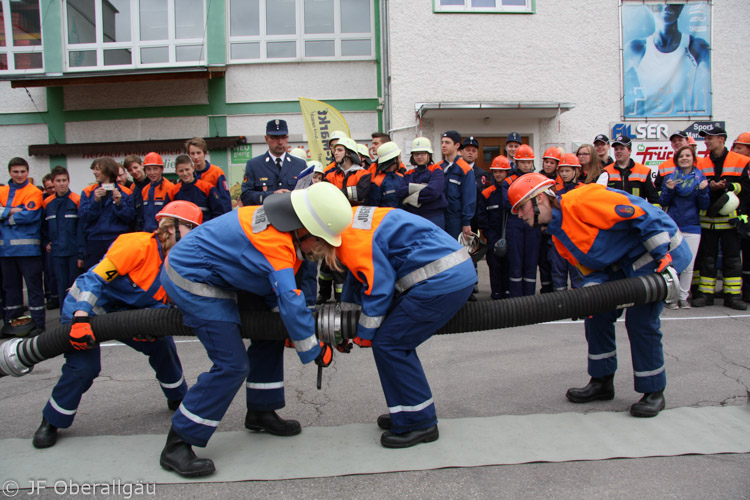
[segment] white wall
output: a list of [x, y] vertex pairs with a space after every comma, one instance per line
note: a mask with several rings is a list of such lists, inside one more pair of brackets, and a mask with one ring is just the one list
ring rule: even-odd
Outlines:
[[4, 113], [43, 112], [47, 111], [46, 102], [46, 88], [28, 88], [29, 94], [27, 94], [26, 89], [22, 88], [12, 89], [9, 81], [0, 82], [0, 112]]
[[[536, 127], [521, 128], [521, 120], [483, 126], [480, 114], [475, 124], [458, 123], [453, 127], [466, 136], [459, 124], [476, 135], [492, 136], [502, 131], [516, 130], [524, 134], [533, 133], [535, 150], [562, 140], [566, 149], [571, 149], [572, 143], [591, 142], [597, 133], [608, 133], [609, 123], [621, 121], [620, 94], [619, 9], [617, 0], [537, 1], [537, 14], [523, 15], [479, 14], [433, 14], [430, 1], [390, 0], [389, 5], [390, 58], [392, 129], [414, 124], [415, 104], [421, 102], [546, 101], [575, 103], [575, 109], [561, 114], [559, 125], [556, 119], [536, 120]], [[750, 81], [750, 66], [737, 59], [747, 39], [747, 18], [736, 14], [746, 11], [747, 4], [741, 0], [714, 2], [713, 59], [714, 119], [726, 121], [730, 139], [750, 128], [750, 100], [744, 98], [745, 82]], [[401, 144], [414, 137], [411, 131], [395, 133]], [[428, 137], [433, 140], [445, 127], [440, 124]]]
[[47, 126], [43, 124], [39, 125], [34, 125], [22, 125], [0, 126], [0, 149], [3, 153], [0, 163], [0, 182], [6, 185], [9, 179], [7, 165], [9, 160], [14, 157], [21, 157], [27, 160], [30, 166], [30, 176], [34, 178], [36, 185], [41, 186], [42, 177], [50, 172], [49, 158], [45, 156], [29, 156], [28, 149], [28, 144], [48, 144]]

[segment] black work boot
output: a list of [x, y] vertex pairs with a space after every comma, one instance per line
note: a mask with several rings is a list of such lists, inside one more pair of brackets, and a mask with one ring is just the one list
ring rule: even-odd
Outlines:
[[390, 415], [391, 414], [383, 414], [378, 417], [377, 422], [378, 427], [384, 430], [391, 430], [392, 426], [392, 421]]
[[54, 446], [57, 440], [57, 427], [52, 425], [43, 417], [42, 421], [39, 427], [35, 432], [32, 441], [33, 446], [38, 449], [48, 448]]
[[257, 431], [265, 431], [273, 435], [280, 436], [293, 436], [301, 433], [301, 424], [296, 420], [287, 420], [283, 419], [274, 411], [254, 411], [248, 410], [246, 416], [245, 423], [245, 427], [250, 430]]
[[714, 298], [712, 294], [699, 294], [698, 296], [692, 299], [691, 303], [692, 307], [697, 307], [714, 306]]
[[631, 415], [635, 417], [647, 418], [657, 416], [661, 410], [665, 409], [665, 399], [663, 395], [663, 390], [652, 393], [647, 393], [636, 403], [631, 406], [630, 411]]
[[425, 429], [416, 430], [404, 433], [394, 433], [391, 431], [384, 432], [381, 436], [381, 445], [386, 448], [407, 448], [422, 443], [427, 443], [435, 441], [439, 438], [439, 433], [437, 425], [434, 425]]
[[202, 459], [197, 457], [192, 450], [192, 446], [183, 440], [172, 427], [169, 432], [166, 443], [160, 457], [160, 465], [167, 470], [173, 471], [184, 477], [194, 477], [212, 474], [215, 470], [214, 463], [209, 459]]
[[740, 295], [727, 295], [724, 299], [724, 306], [736, 310], [744, 311], [747, 310], [747, 304], [741, 300]]
[[610, 400], [614, 398], [614, 384], [613, 386], [614, 373], [601, 378], [592, 377], [588, 385], [582, 388], [572, 388], [568, 389], [566, 396], [569, 401], [576, 403], [586, 403], [597, 400]]

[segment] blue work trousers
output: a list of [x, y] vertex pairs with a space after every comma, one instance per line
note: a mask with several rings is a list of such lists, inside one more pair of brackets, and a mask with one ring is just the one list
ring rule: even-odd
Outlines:
[[29, 304], [29, 314], [39, 328], [45, 329], [45, 309], [43, 285], [43, 264], [41, 256], [21, 256], [17, 257], [6, 257], [0, 258], [0, 264], [2, 268], [2, 286], [5, 294], [4, 317], [6, 323], [22, 314], [24, 302], [23, 295], [23, 281], [26, 285]]
[[[662, 390], [666, 387], [666, 377], [662, 343], [662, 334], [660, 330], [660, 315], [663, 309], [663, 301], [627, 308], [625, 324], [630, 343], [634, 377], [634, 388], [637, 393], [650, 393]], [[585, 331], [588, 344], [588, 372], [591, 377], [599, 378], [616, 373], [617, 365], [617, 357], [615, 335], [615, 322], [622, 314], [622, 309], [593, 315], [585, 320]]]
[[541, 232], [539, 228], [529, 226], [521, 219], [515, 216], [510, 216], [507, 221], [506, 237], [509, 245], [508, 253], [509, 285], [509, 291], [510, 297], [516, 297], [532, 295], [536, 294], [536, 276], [541, 240]]
[[[205, 447], [242, 385], [246, 381], [247, 410], [275, 410], [284, 407], [283, 370], [283, 355], [284, 343], [280, 341], [252, 341], [251, 346], [246, 349], [240, 334], [239, 324], [231, 322], [212, 321], [197, 325], [197, 318], [191, 318], [189, 322], [194, 332], [205, 348], [213, 365], [209, 371], [198, 376], [196, 383], [188, 392], [172, 419], [173, 428], [184, 440], [192, 445]], [[183, 315], [189, 315], [183, 308]]]
[[570, 288], [580, 288], [583, 283], [583, 278], [579, 270], [560, 255], [556, 248], [552, 246], [549, 251], [549, 260], [551, 264], [551, 268], [552, 280], [554, 291], [564, 291], [568, 289], [568, 275], [570, 278]]
[[[81, 351], [76, 350], [65, 354], [66, 361], [62, 368], [62, 375], [53, 389], [52, 394], [43, 411], [43, 415], [49, 423], [58, 428], [66, 428], [71, 426], [83, 395], [91, 386], [101, 369], [101, 357], [99, 344], [92, 349]], [[128, 339], [121, 342], [148, 356], [150, 365], [156, 373], [156, 377], [167, 400], [181, 400], [187, 392], [187, 385], [184, 378], [181, 365], [173, 339], [169, 336], [151, 342]]]
[[416, 351], [417, 347], [432, 336], [435, 332], [448, 322], [464, 304], [473, 291], [473, 284], [461, 290], [441, 295], [437, 289], [432, 296], [425, 296], [424, 289], [419, 295], [406, 293], [395, 300], [387, 316], [373, 338], [372, 345], [373, 353], [392, 422], [392, 432], [403, 433], [429, 427], [437, 423], [436, 413], [431, 391]]

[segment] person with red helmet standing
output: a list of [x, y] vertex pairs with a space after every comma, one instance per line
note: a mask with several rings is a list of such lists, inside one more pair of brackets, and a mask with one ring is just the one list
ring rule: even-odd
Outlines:
[[[139, 232], [122, 234], [117, 238], [97, 265], [78, 277], [65, 298], [61, 311], [61, 323], [72, 323], [69, 340], [75, 350], [66, 354], [61, 377], [55, 386], [43, 412], [43, 421], [33, 436], [32, 445], [37, 448], [49, 448], [57, 442], [57, 429], [71, 427], [83, 394], [91, 387], [101, 368], [101, 356], [95, 333], [90, 326], [90, 317], [124, 309], [167, 308], [167, 295], [161, 285], [160, 272], [166, 256], [180, 238], [202, 223], [202, 212], [195, 204], [185, 201], [176, 201], [164, 206], [156, 217], [160, 226], [152, 233]], [[171, 411], [175, 410], [188, 391], [174, 342], [170, 336], [156, 339], [138, 337], [135, 331], [136, 337], [121, 342], [148, 356]]]
[[486, 259], [490, 275], [491, 296], [493, 300], [508, 298], [508, 269], [507, 260], [500, 249], [496, 250], [496, 245], [505, 233], [504, 229], [508, 216], [502, 202], [502, 185], [511, 169], [509, 160], [502, 154], [493, 159], [490, 169], [493, 177], [493, 184], [483, 190], [478, 198], [478, 205], [477, 216], [478, 226], [487, 241], [488, 251], [486, 255]]
[[[551, 190], [555, 183], [541, 174], [531, 173], [516, 180], [507, 192], [513, 211], [529, 226], [546, 226], [559, 253], [581, 270], [584, 276], [584, 286], [594, 285], [628, 277], [644, 276], [656, 272], [681, 272], [691, 260], [691, 252], [678, 227], [668, 215], [641, 198], [596, 184], [584, 185], [574, 189], [558, 198]], [[631, 346], [635, 391], [643, 394], [642, 398], [629, 409], [634, 417], [654, 417], [665, 407], [664, 390], [667, 384], [659, 318], [663, 308], [663, 302], [646, 304], [627, 308], [625, 323]], [[585, 319], [586, 338], [588, 345], [588, 370], [591, 380], [584, 388], [570, 388], [565, 395], [574, 404], [614, 399], [614, 375], [617, 368], [617, 353], [615, 339], [615, 321], [623, 313], [622, 309], [593, 315]]]
[[[542, 231], [540, 245], [538, 267], [541, 284], [540, 293], [548, 293], [554, 291], [552, 279], [552, 264], [549, 256], [553, 245], [549, 235]], [[542, 159], [542, 169], [541, 173], [547, 177], [558, 182], [559, 178], [557, 170], [562, 156], [560, 149], [556, 147], [549, 147], [544, 151]]]
[[[509, 294], [510, 298], [536, 294], [536, 278], [541, 240], [541, 231], [539, 227], [529, 227], [515, 214], [511, 213], [507, 219], [506, 233], [509, 246], [508, 251], [509, 279]], [[503, 205], [508, 210], [512, 209], [508, 197], [508, 190], [514, 181], [534, 171], [534, 162], [535, 156], [532, 148], [527, 145], [520, 145], [515, 152], [516, 169], [505, 180], [503, 184]]]
[[137, 212], [137, 217], [136, 228], [146, 232], [152, 232], [158, 227], [158, 223], [156, 219], [156, 214], [167, 204], [172, 200], [170, 193], [174, 187], [173, 183], [163, 177], [164, 165], [164, 161], [158, 153], [150, 152], [144, 157], [143, 166], [146, 175], [150, 183], [143, 187], [141, 193], [142, 204]]
[[[549, 252], [549, 259], [551, 263], [551, 270], [553, 286], [554, 291], [565, 291], [568, 287], [568, 277], [570, 280], [570, 288], [579, 288], [582, 284], [583, 279], [580, 272], [575, 266], [564, 259], [552, 242]], [[559, 197], [582, 184], [579, 179], [582, 168], [577, 155], [572, 153], [562, 155], [558, 169], [558, 175], [555, 186], [555, 193]]]

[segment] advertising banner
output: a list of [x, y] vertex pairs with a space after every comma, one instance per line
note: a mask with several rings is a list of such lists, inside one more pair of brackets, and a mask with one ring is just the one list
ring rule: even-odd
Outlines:
[[328, 140], [331, 133], [338, 130], [343, 131], [349, 136], [351, 135], [347, 122], [338, 110], [324, 102], [300, 97], [299, 99], [305, 126], [308, 143], [310, 160], [319, 161], [324, 165], [328, 165], [333, 160], [328, 150]]
[[709, 54], [711, 35], [711, 9], [709, 1], [693, 1], [686, 3], [670, 3], [663, 1], [630, 2], [624, 1], [621, 6], [621, 15], [623, 86], [623, 115], [626, 119], [651, 118], [685, 118], [711, 115], [711, 71]]

